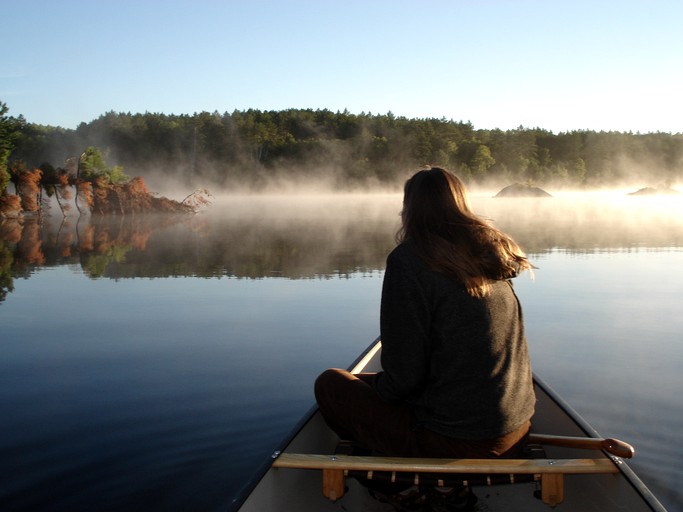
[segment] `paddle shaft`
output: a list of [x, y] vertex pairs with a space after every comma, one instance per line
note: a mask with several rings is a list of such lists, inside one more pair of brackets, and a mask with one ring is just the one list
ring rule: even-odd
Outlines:
[[532, 443], [559, 446], [574, 448], [591, 449], [603, 450], [613, 455], [624, 458], [630, 458], [634, 456], [635, 450], [632, 446], [618, 439], [608, 438], [571, 437], [540, 434], [530, 434], [528, 442]]

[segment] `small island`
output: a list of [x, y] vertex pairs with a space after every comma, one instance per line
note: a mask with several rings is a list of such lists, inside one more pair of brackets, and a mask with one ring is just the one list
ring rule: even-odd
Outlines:
[[552, 197], [552, 195], [540, 188], [529, 184], [515, 183], [508, 186], [499, 191], [494, 197]]
[[123, 215], [147, 213], [195, 213], [201, 208], [210, 204], [210, 193], [204, 189], [197, 190], [181, 201], [160, 197], [150, 192], [141, 177], [128, 178], [119, 166], [107, 167], [99, 149], [90, 146], [77, 158], [69, 159], [64, 168], [57, 169], [46, 163], [39, 168], [30, 169], [19, 163], [9, 167], [10, 181], [14, 184], [15, 194], [9, 194], [6, 188], [0, 196], [0, 218], [17, 218], [27, 214], [39, 214], [56, 203], [64, 216], [75, 208], [79, 214], [110, 215]]
[[672, 188], [668, 184], [663, 186], [653, 187], [645, 187], [638, 190], [634, 192], [629, 193], [628, 195], [633, 196], [641, 196], [664, 195], [677, 195], [681, 194], [681, 192]]

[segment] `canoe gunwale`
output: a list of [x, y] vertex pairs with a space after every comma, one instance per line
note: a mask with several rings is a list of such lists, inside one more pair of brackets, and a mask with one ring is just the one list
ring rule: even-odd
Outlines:
[[[533, 377], [535, 384], [562, 410], [567, 414], [586, 435], [587, 437], [600, 438], [601, 436], [587, 421], [546, 382], [534, 372]], [[612, 455], [606, 452], [602, 452], [608, 457], [613, 460], [621, 473], [629, 483], [654, 512], [667, 512], [667, 510], [623, 459]]]
[[[273, 462], [287, 447], [304, 427], [313, 417], [318, 412], [318, 407], [315, 403], [309, 409], [282, 440], [275, 451], [271, 455], [270, 459], [265, 460], [258, 468], [229, 505], [228, 510], [237, 512], [271, 467]], [[381, 338], [377, 337], [356, 359], [347, 369], [351, 371], [356, 368], [371, 351], [375, 350]]]

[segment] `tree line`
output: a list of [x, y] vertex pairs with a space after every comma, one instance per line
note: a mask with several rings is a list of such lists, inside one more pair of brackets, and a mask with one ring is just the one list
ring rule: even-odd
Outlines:
[[[555, 133], [541, 128], [477, 129], [469, 122], [433, 118], [413, 119], [387, 114], [336, 112], [325, 109], [291, 109], [272, 112], [254, 109], [221, 113], [202, 112], [191, 115], [170, 115], [158, 113], [108, 113], [72, 129], [34, 124], [7, 115], [7, 107], [0, 102], [0, 192], [23, 169], [40, 169], [44, 176], [64, 174], [73, 176], [87, 160], [95, 176], [122, 179], [128, 174], [145, 177], [153, 173], [162, 180], [195, 186], [257, 190], [289, 180], [324, 182], [336, 188], [400, 185], [410, 171], [431, 164], [454, 170], [468, 183], [499, 185], [514, 182], [573, 187], [606, 186], [625, 183], [658, 186], [683, 179], [683, 134], [603, 132], [584, 130]], [[103, 157], [118, 164], [112, 169], [103, 164]]]

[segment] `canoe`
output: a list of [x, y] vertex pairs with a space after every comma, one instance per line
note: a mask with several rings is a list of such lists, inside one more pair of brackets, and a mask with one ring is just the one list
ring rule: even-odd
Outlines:
[[[231, 504], [230, 510], [246, 512], [293, 511], [394, 511], [394, 506], [378, 499], [354, 476], [407, 475], [419, 482], [443, 482], [439, 479], [455, 477], [469, 486], [478, 500], [473, 510], [516, 512], [548, 511], [558, 505], [560, 511], [633, 512], [666, 510], [623, 459], [632, 455], [622, 451], [630, 446], [617, 440], [604, 439], [538, 376], [534, 375], [535, 390], [537, 398], [536, 412], [532, 420], [532, 434], [542, 450], [539, 459], [488, 460], [404, 459], [334, 455], [340, 440], [326, 425], [316, 406], [307, 413]], [[381, 342], [377, 338], [349, 369], [354, 373], [380, 371]]]

